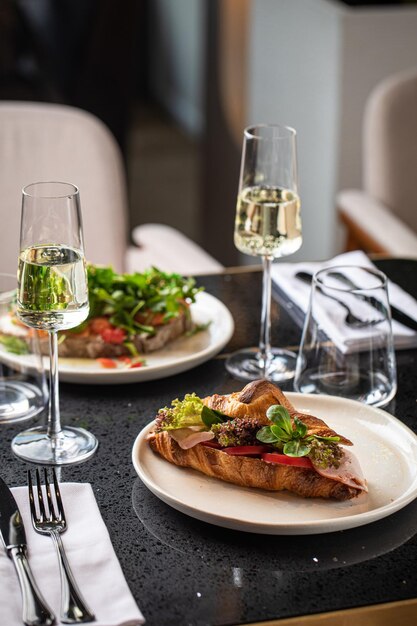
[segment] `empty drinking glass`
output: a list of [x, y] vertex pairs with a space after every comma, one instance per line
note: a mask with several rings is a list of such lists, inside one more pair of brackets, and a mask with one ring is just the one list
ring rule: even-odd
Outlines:
[[296, 368], [294, 383], [295, 391], [317, 394], [327, 394], [357, 400], [373, 406], [385, 406], [395, 395], [397, 387], [396, 378], [396, 368], [386, 276], [378, 270], [354, 266], [339, 266], [320, 270], [313, 276], [309, 308], [306, 316]]

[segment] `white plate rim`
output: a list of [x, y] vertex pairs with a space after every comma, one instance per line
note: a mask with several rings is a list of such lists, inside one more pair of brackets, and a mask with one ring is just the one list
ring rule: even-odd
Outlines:
[[[231, 313], [224, 303], [214, 296], [204, 291], [197, 294], [195, 304], [191, 304], [191, 314], [194, 307], [205, 308], [210, 314], [210, 310], [220, 317], [224, 330], [221, 336], [215, 337], [210, 337], [208, 345], [201, 350], [176, 357], [174, 351], [171, 360], [167, 360], [164, 364], [148, 365], [141, 368], [123, 369], [109, 369], [97, 367], [93, 368], [72, 365], [71, 359], [60, 358], [58, 362], [60, 381], [69, 383], [84, 384], [96, 384], [100, 385], [133, 383], [160, 379], [186, 371], [205, 362], [217, 354], [229, 342], [234, 332], [234, 321]], [[8, 356], [12, 362], [16, 362], [20, 357]], [[158, 356], [157, 352], [144, 355], [151, 359], [153, 355]], [[210, 327], [206, 332], [210, 333]]]
[[[404, 492], [393, 501], [380, 507], [365, 512], [329, 519], [288, 524], [253, 522], [247, 519], [227, 517], [219, 513], [208, 513], [193, 506], [186, 496], [181, 500], [171, 495], [164, 486], [159, 485], [152, 480], [141, 465], [139, 457], [140, 448], [146, 444], [145, 440], [146, 436], [153, 426], [154, 420], [143, 428], [136, 438], [132, 450], [132, 462], [138, 476], [148, 489], [157, 497], [175, 509], [194, 518], [219, 526], [247, 532], [252, 532], [262, 534], [287, 535], [298, 535], [317, 534], [345, 530], [368, 524], [384, 518], [398, 511], [414, 500], [417, 496], [417, 476]], [[284, 392], [287, 397], [297, 406], [298, 401], [302, 402], [308, 400], [309, 405], [314, 409], [314, 405], [324, 400], [336, 404], [342, 404], [353, 409], [357, 408], [379, 415], [402, 431], [403, 435], [417, 446], [417, 435], [401, 421], [382, 409], [368, 406], [354, 400], [330, 396]], [[188, 468], [179, 468], [172, 464], [173, 469], [179, 469], [185, 472], [196, 472]], [[219, 480], [201, 474], [202, 478], [212, 481]], [[243, 490], [238, 485], [231, 486], [238, 490]]]

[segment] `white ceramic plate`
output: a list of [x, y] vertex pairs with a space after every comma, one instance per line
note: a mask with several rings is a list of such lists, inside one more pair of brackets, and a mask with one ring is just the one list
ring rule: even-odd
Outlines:
[[[145, 355], [146, 365], [140, 368], [129, 369], [122, 362], [118, 368], [110, 369], [103, 368], [95, 359], [59, 359], [59, 376], [61, 381], [65, 382], [85, 384], [118, 384], [145, 381], [167, 377], [190, 369], [208, 360], [220, 351], [227, 343], [233, 335], [234, 325], [231, 313], [223, 303], [213, 296], [201, 291], [196, 298], [196, 302], [191, 305], [191, 313], [193, 320], [196, 324], [204, 324], [211, 322], [207, 329], [189, 337], [181, 337], [169, 344], [161, 350]], [[10, 363], [17, 362], [30, 366], [31, 356], [16, 356], [9, 353], [5, 354], [3, 349], [2, 354], [3, 360]], [[49, 366], [49, 359], [45, 359], [45, 367]]]
[[369, 492], [346, 502], [342, 502], [320, 499], [305, 499], [287, 492], [271, 492], [236, 486], [207, 476], [194, 470], [175, 466], [151, 451], [146, 441], [146, 436], [153, 426], [153, 422], [143, 429], [136, 439], [132, 453], [133, 464], [141, 480], [157, 497], [181, 512], [203, 521], [228, 528], [256, 533], [286, 535], [316, 534], [343, 530], [367, 524], [392, 514], [411, 502], [417, 495], [417, 436], [401, 422], [383, 410], [370, 407], [355, 401], [326, 396], [288, 393], [289, 398], [300, 411], [309, 412], [325, 420], [331, 428], [351, 439], [354, 444], [353, 450], [359, 460], [368, 483]]

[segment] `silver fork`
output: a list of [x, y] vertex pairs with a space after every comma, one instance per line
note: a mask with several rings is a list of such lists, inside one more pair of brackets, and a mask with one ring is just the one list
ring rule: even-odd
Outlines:
[[[326, 292], [319, 284], [315, 286], [322, 295], [336, 302], [346, 310], [346, 314], [344, 322], [347, 326], [358, 329], [370, 327], [380, 323], [384, 318], [374, 318], [362, 319], [355, 315], [353, 313], [350, 307], [342, 300]], [[295, 274], [296, 278], [297, 278], [308, 284], [311, 284], [313, 279], [313, 275], [307, 272], [300, 271]]]
[[[46, 503], [42, 489], [39, 470], [36, 468], [36, 490], [34, 487], [30, 470], [28, 473], [28, 483], [30, 507], [33, 527], [40, 534], [50, 535], [56, 548], [59, 560], [61, 584], [61, 622], [71, 624], [95, 621], [95, 617], [88, 607], [76, 583], [65, 553], [64, 548], [60, 534], [67, 529], [67, 525], [58, 482], [54, 468], [52, 468], [53, 476], [53, 483], [49, 482], [47, 468], [43, 468], [46, 497]], [[52, 489], [54, 493], [54, 501], [52, 495]], [[36, 499], [38, 506], [34, 503]]]

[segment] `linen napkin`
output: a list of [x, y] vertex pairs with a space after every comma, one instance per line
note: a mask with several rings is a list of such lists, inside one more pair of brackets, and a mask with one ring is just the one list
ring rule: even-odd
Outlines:
[[[128, 587], [112, 545], [108, 532], [100, 513], [90, 484], [82, 483], [62, 483], [60, 487], [67, 520], [68, 527], [62, 538], [69, 562], [78, 585], [87, 603], [97, 619], [91, 623], [95, 626], [137, 626], [145, 622]], [[57, 618], [57, 626], [61, 624], [59, 619], [60, 609], [60, 578], [58, 560], [52, 539], [35, 532], [32, 527], [29, 506], [27, 487], [11, 488], [18, 505], [24, 522], [28, 548], [28, 557], [34, 576], [45, 599]], [[5, 551], [0, 546], [0, 625], [5, 626], [22, 626], [22, 610], [21, 593], [13, 563], [7, 556]]]
[[[284, 300], [287, 310], [302, 327], [308, 309], [311, 286], [295, 277], [296, 272], [303, 271], [313, 274], [319, 269], [341, 265], [361, 266], [376, 269], [374, 265], [364, 252], [358, 250], [339, 255], [327, 261], [321, 262], [277, 263], [272, 266], [272, 278], [274, 291], [280, 299]], [[327, 330], [334, 341], [343, 352], [356, 350], [360, 350], [365, 338], [365, 333], [371, 334], [376, 332], [376, 327], [371, 327], [367, 330], [350, 328], [343, 322], [347, 312], [335, 303], [331, 310], [331, 319], [327, 319], [329, 326]], [[409, 294], [393, 282], [388, 281], [388, 293], [390, 303], [411, 317], [417, 320], [417, 301]], [[396, 321], [392, 319], [392, 328], [395, 349], [402, 349], [417, 347], [417, 333]], [[359, 315], [361, 311], [352, 311]]]

